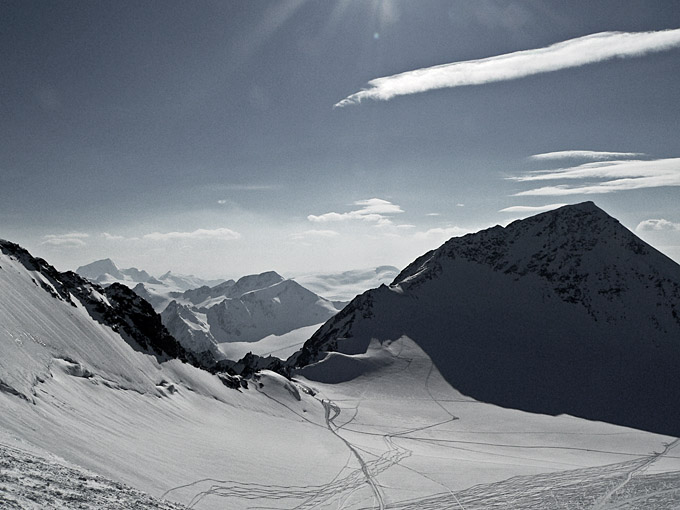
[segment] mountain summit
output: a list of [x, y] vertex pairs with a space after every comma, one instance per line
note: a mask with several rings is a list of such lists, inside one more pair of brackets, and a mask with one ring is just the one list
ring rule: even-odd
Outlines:
[[422, 346], [451, 385], [476, 399], [508, 407], [547, 414], [565, 413], [678, 436], [680, 432], [680, 284], [680, 266], [644, 242], [593, 203], [587, 202], [543, 213], [533, 217], [450, 240], [439, 248], [423, 255], [403, 270], [390, 286], [382, 286], [358, 296], [344, 310], [326, 323], [287, 364], [292, 367], [304, 367], [323, 359], [331, 351], [349, 354], [365, 352], [372, 338], [386, 343], [407, 336]]

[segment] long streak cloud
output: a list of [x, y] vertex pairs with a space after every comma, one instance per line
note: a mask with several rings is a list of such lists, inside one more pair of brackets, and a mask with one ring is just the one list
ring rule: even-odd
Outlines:
[[456, 62], [418, 69], [390, 76], [377, 78], [368, 82], [369, 87], [351, 95], [336, 104], [335, 108], [359, 103], [365, 99], [388, 100], [396, 96], [414, 94], [431, 90], [511, 80], [537, 74], [572, 68], [616, 58], [636, 57], [680, 47], [680, 28], [671, 30], [640, 32], [603, 32], [564, 41], [546, 47], [521, 51], [475, 60]]
[[[507, 178], [516, 182], [531, 183], [555, 180], [564, 180], [568, 182], [577, 182], [577, 185], [559, 184], [532, 189], [515, 193], [514, 196], [562, 196], [578, 194], [600, 194], [637, 189], [680, 186], [680, 158], [668, 158], [652, 160], [628, 160], [588, 163], [573, 167], [550, 170], [537, 171], [518, 176]], [[578, 184], [579, 180], [584, 184]]]

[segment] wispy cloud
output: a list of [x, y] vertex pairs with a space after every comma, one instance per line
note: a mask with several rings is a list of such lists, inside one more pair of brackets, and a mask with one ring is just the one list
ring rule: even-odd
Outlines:
[[174, 232], [162, 233], [156, 232], [144, 235], [143, 238], [155, 241], [184, 240], [235, 240], [241, 237], [239, 233], [227, 228], [219, 228], [215, 229], [200, 229], [190, 232]]
[[430, 241], [443, 242], [453, 237], [461, 236], [471, 232], [471, 230], [456, 226], [450, 226], [448, 227], [439, 227], [430, 229], [426, 231], [418, 232], [414, 233], [413, 238], [419, 241]]
[[308, 230], [292, 234], [288, 237], [292, 240], [319, 239], [327, 239], [337, 237], [341, 235], [337, 232], [332, 230]]
[[624, 58], [641, 56], [654, 52], [680, 47], [680, 28], [671, 30], [642, 32], [603, 32], [561, 42], [546, 47], [515, 52], [477, 60], [455, 62], [431, 67], [418, 69], [369, 81], [369, 87], [351, 95], [336, 104], [335, 107], [342, 107], [353, 104], [357, 104], [366, 99], [381, 100], [388, 100], [396, 96], [412, 94], [438, 89], [505, 81], [542, 73], [577, 67], [616, 58]]
[[680, 223], [676, 223], [665, 219], [649, 219], [641, 222], [636, 226], [636, 231], [680, 231]]
[[642, 153], [606, 152], [602, 151], [578, 150], [567, 150], [563, 151], [560, 151], [538, 154], [530, 156], [528, 159], [541, 161], [550, 160], [573, 159], [584, 159], [596, 161], [600, 160], [629, 159], [638, 158], [646, 155]]
[[104, 233], [101, 233], [101, 237], [108, 241], [115, 241], [124, 240], [127, 239], [123, 236], [119, 235], [114, 235], [106, 232], [102, 232]]
[[89, 238], [89, 234], [77, 232], [71, 232], [73, 233], [61, 234], [51, 234], [43, 236], [43, 240], [41, 244], [50, 246], [71, 248], [69, 247], [81, 247], [87, 245], [83, 239]]
[[515, 206], [507, 207], [498, 211], [504, 213], [517, 213], [522, 214], [526, 213], [533, 214], [552, 210], [567, 205], [566, 203], [559, 203], [555, 204], [549, 204], [541, 206]]
[[220, 190], [233, 191], [257, 191], [274, 190], [281, 189], [283, 186], [276, 184], [221, 184], [223, 185], [218, 185], [214, 188]]
[[346, 213], [329, 212], [321, 215], [310, 215], [306, 218], [312, 222], [320, 223], [358, 220], [375, 223], [380, 226], [392, 225], [392, 221], [389, 216], [395, 214], [404, 212], [401, 207], [388, 201], [377, 198], [356, 201], [353, 205], [362, 207]]
[[560, 184], [532, 189], [515, 193], [515, 196], [562, 196], [578, 194], [601, 194], [629, 190], [648, 188], [680, 186], [680, 158], [669, 158], [653, 160], [633, 160], [594, 162], [586, 163], [581, 165], [553, 170], [543, 170], [527, 173], [523, 175], [507, 178], [519, 182], [533, 182], [553, 180], [586, 180], [585, 184], [576, 185]]

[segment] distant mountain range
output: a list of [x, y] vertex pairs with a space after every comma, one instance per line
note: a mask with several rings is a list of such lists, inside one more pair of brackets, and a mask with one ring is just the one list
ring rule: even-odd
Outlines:
[[[288, 363], [290, 367], [307, 367], [333, 353], [357, 354], [365, 351], [373, 338], [386, 343], [407, 336], [423, 348], [453, 387], [479, 400], [533, 412], [553, 414], [565, 413], [680, 436], [680, 305], [680, 265], [646, 244], [591, 202], [556, 209], [524, 220], [456, 238], [425, 254], [404, 269], [390, 286], [382, 286], [358, 296], [341, 312], [323, 326]], [[301, 371], [311, 374], [312, 366]]]
[[[140, 296], [147, 300], [161, 316], [164, 324], [176, 339], [186, 348], [200, 356], [239, 359], [249, 351], [259, 355], [273, 353], [284, 358], [299, 348], [312, 332], [309, 327], [320, 325], [332, 316], [356, 295], [367, 289], [393, 279], [399, 271], [390, 265], [373, 269], [348, 271], [343, 273], [319, 275], [287, 279], [272, 271], [231, 280], [204, 280], [194, 276], [178, 275], [168, 272], [157, 278], [138, 268], [121, 269], [110, 259], [102, 259], [78, 268], [76, 272], [91, 281], [105, 286], [117, 283], [130, 287]], [[305, 281], [311, 287], [340, 300], [328, 300], [300, 284]]]
[[226, 281], [222, 279], [206, 280], [190, 275], [184, 275], [174, 274], [169, 271], [157, 278], [142, 270], [135, 268], [119, 269], [110, 258], [95, 261], [91, 263], [77, 268], [76, 273], [94, 282], [105, 286], [114, 283], [119, 283], [132, 287], [140, 283], [162, 286], [172, 291], [183, 291], [203, 286], [213, 286]]

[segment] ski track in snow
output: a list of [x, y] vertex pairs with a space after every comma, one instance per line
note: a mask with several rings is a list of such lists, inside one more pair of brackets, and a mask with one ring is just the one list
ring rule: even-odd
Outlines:
[[[678, 510], [680, 503], [680, 471], [645, 475], [644, 471], [680, 444], [680, 438], [666, 445], [663, 451], [608, 465], [509, 478], [500, 482], [476, 485], [456, 492], [427, 473], [405, 465], [401, 462], [413, 454], [413, 450], [396, 443], [421, 442], [457, 449], [471, 450], [458, 445], [502, 446], [532, 449], [549, 447], [538, 445], [506, 445], [442, 438], [412, 436], [419, 432], [434, 429], [458, 419], [445, 405], [449, 400], [440, 401], [434, 395], [429, 384], [434, 367], [431, 363], [423, 384], [429, 398], [447, 414], [448, 418], [397, 432], [369, 432], [347, 426], [356, 423], [363, 400], [358, 398], [356, 405], [343, 407], [331, 399], [314, 397], [324, 410], [325, 427], [348, 447], [349, 454], [345, 465], [328, 484], [313, 486], [276, 486], [227, 480], [206, 479], [168, 490], [162, 497], [168, 497], [174, 491], [194, 486], [198, 489], [187, 505], [190, 509], [199, 508], [202, 500], [207, 497], [238, 498], [258, 501], [257, 505], [247, 507], [254, 510], [285, 508], [292, 510], [306, 510], [318, 508], [350, 508], [356, 510], [439, 510], [443, 508], [466, 510], [481, 510], [491, 508], [518, 508], [530, 510], [554, 509], [631, 510], [639, 509]], [[390, 501], [386, 496], [390, 488], [381, 484], [380, 475], [397, 466], [441, 487], [445, 492], [409, 500]], [[348, 439], [348, 434], [382, 437], [386, 449], [379, 455]], [[324, 426], [309, 419], [258, 387], [259, 392], [297, 416], [317, 426]], [[405, 363], [408, 371], [412, 360], [401, 356], [401, 351], [394, 356]], [[338, 424], [343, 411], [354, 411], [344, 423]], [[368, 490], [367, 494], [359, 499], [359, 492]]]

